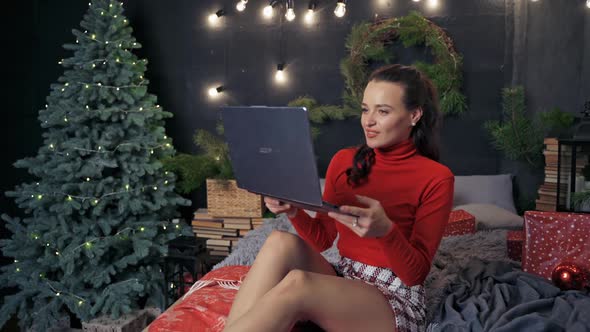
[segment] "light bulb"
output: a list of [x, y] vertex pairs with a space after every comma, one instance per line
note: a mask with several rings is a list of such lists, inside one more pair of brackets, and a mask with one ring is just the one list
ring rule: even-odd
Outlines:
[[275, 74], [275, 79], [277, 82], [278, 83], [284, 83], [286, 80], [286, 76], [284, 72], [284, 63], [283, 65], [282, 63], [277, 65], [277, 71]]
[[224, 90], [223, 86], [220, 86], [216, 87], [211, 87], [208, 91], [208, 93], [211, 98], [215, 98], [219, 96], [222, 91]]
[[334, 11], [335, 16], [339, 17], [340, 18], [344, 16], [346, 12], [346, 5], [345, 0], [339, 0]]
[[248, 0], [240, 0], [236, 5], [236, 9], [241, 12], [245, 10]]
[[288, 21], [293, 21], [296, 17], [295, 13], [293, 8], [289, 8], [286, 13], [285, 16]]
[[590, 0], [587, 0], [586, 3], [587, 8], [590, 8]]
[[308, 10], [304, 17], [304, 20], [306, 24], [311, 24], [313, 23], [315, 14], [313, 9], [308, 9]]
[[[415, 2], [419, 2], [421, 0], [412, 0]], [[534, 1], [536, 0], [532, 0]]]
[[287, 8], [286, 12], [285, 17], [288, 21], [292, 21], [295, 19], [296, 15], [294, 9], [294, 5], [293, 0], [287, 0]]
[[272, 18], [273, 14], [273, 10], [272, 6], [268, 5], [269, 6], [264, 7], [263, 12], [263, 16], [268, 19]]
[[225, 15], [225, 13], [223, 9], [220, 9], [222, 10], [218, 10], [216, 13], [209, 15], [208, 19], [211, 26], [216, 26], [219, 22], [221, 16]]
[[428, 4], [427, 2], [429, 8], [434, 9], [438, 8], [439, 2], [438, 0], [428, 0]]

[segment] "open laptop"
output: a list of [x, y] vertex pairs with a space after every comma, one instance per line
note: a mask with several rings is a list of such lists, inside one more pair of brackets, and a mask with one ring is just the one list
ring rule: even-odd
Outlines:
[[335, 205], [323, 201], [317, 169], [307, 110], [303, 107], [286, 107], [242, 106], [240, 107], [222, 107], [222, 119], [224, 127], [225, 138], [229, 148], [229, 155], [238, 187], [265, 196], [272, 197], [296, 207], [308, 210], [325, 213], [332, 211], [341, 213]]

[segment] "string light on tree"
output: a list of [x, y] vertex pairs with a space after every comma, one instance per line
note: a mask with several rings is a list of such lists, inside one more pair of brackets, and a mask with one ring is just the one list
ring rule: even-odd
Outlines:
[[307, 12], [306, 13], [304, 17], [304, 20], [306, 24], [310, 25], [314, 23], [315, 17], [315, 12], [316, 4], [314, 0], [311, 0], [309, 3]]
[[208, 93], [211, 98], [215, 98], [219, 97], [220, 93], [224, 91], [224, 87], [222, 86], [218, 86], [216, 87], [211, 87], [208, 91]]
[[345, 15], [346, 11], [346, 0], [338, 0], [334, 12], [335, 16], [341, 18]]
[[273, 17], [274, 13], [274, 8], [278, 3], [278, 1], [277, 0], [274, 0], [270, 1], [269, 5], [265, 6], [263, 9], [263, 16], [267, 19], [269, 19]]
[[277, 70], [275, 74], [275, 81], [280, 84], [282, 84], [286, 82], [286, 75], [284, 71], [285, 64], [283, 63], [279, 63], [277, 66]]
[[240, 0], [236, 5], [236, 10], [238, 10], [240, 12], [244, 11], [248, 2], [248, 0]]
[[216, 12], [216, 13], [209, 15], [208, 19], [211, 26], [217, 26], [219, 23], [220, 19], [224, 14], [225, 16], [225, 11], [222, 9], [221, 9]]
[[294, 0], [287, 0], [287, 9], [285, 14], [285, 18], [289, 21], [293, 21], [296, 17], [296, 15], [294, 9]]

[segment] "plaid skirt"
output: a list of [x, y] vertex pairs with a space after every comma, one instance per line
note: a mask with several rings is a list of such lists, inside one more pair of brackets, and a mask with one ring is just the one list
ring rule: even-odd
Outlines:
[[423, 285], [409, 287], [402, 283], [400, 279], [389, 269], [369, 265], [343, 257], [334, 267], [338, 275], [348, 279], [361, 280], [378, 288], [384, 295], [388, 301], [394, 314], [396, 328], [398, 332], [421, 332], [426, 330], [425, 290]]

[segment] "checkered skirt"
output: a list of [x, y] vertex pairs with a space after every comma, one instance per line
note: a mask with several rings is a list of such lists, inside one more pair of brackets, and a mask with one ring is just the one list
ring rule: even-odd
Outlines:
[[361, 280], [376, 287], [383, 293], [390, 304], [395, 317], [395, 324], [398, 332], [421, 332], [426, 330], [425, 292], [423, 285], [409, 287], [402, 283], [400, 279], [389, 269], [369, 265], [343, 257], [334, 267], [339, 275], [347, 279]]

